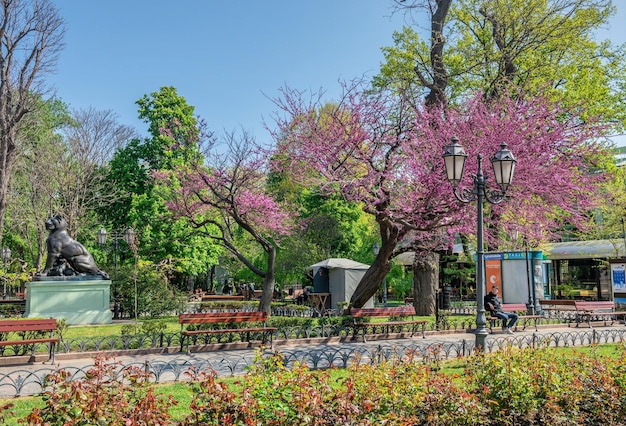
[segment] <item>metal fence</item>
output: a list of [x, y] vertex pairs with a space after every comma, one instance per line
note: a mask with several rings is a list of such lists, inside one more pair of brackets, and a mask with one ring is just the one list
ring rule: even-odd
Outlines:
[[[377, 342], [357, 342], [341, 345], [307, 344], [300, 348], [264, 349], [262, 353], [253, 350], [237, 351], [216, 351], [194, 354], [190, 356], [177, 354], [167, 356], [139, 355], [132, 357], [125, 357], [126, 361], [117, 361], [117, 371], [130, 366], [139, 366], [149, 373], [155, 383], [173, 382], [186, 380], [185, 372], [195, 369], [196, 371], [213, 370], [220, 376], [242, 375], [253, 364], [258, 356], [268, 357], [274, 356], [278, 350], [284, 358], [285, 367], [292, 368], [296, 363], [306, 365], [313, 369], [323, 369], [332, 367], [345, 368], [356, 362], [376, 363], [393, 358], [403, 358], [410, 354], [412, 359], [418, 358], [427, 363], [471, 355], [474, 351], [474, 338], [464, 334], [459, 334], [440, 341], [431, 341], [437, 337], [430, 336], [429, 341], [425, 341], [420, 338], [393, 341], [394, 344]], [[597, 344], [626, 342], [626, 327], [577, 330], [571, 329], [560, 331], [513, 335], [490, 335], [487, 340], [486, 352], [491, 352], [510, 346], [519, 348], [583, 346]], [[38, 394], [44, 391], [44, 382], [46, 375], [56, 370], [55, 366], [30, 366], [3, 368], [0, 374], [0, 396], [9, 397]], [[92, 366], [78, 360], [67, 360], [63, 369], [71, 374], [71, 380], [81, 379]], [[131, 339], [138, 347], [141, 341]], [[153, 343], [154, 339], [147, 339]], [[129, 342], [129, 347], [134, 345]], [[105, 344], [99, 346], [105, 348]]]

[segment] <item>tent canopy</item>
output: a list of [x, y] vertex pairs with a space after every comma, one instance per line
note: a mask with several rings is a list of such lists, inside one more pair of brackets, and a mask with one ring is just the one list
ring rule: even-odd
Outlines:
[[323, 261], [317, 263], [308, 267], [308, 269], [312, 269], [315, 271], [322, 267], [328, 269], [335, 269], [339, 268], [344, 269], [350, 269], [365, 270], [369, 269], [370, 265], [363, 264], [350, 259], [342, 258], [330, 258]]
[[[370, 266], [356, 261], [344, 258], [330, 258], [307, 267], [313, 270], [315, 293], [330, 293], [330, 306], [334, 306], [340, 302], [349, 301], [353, 294], [356, 288]], [[367, 307], [374, 307], [372, 298], [366, 304]], [[327, 270], [327, 275], [321, 273], [322, 268]]]
[[621, 239], [610, 240], [605, 240], [576, 241], [568, 242], [561, 242], [548, 244], [539, 247], [550, 260], [582, 259], [605, 258], [614, 258], [623, 257], [625, 252], [625, 241]]

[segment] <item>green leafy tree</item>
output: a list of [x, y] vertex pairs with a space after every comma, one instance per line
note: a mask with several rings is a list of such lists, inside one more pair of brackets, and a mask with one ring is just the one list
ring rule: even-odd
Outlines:
[[[255, 144], [250, 135], [244, 132], [241, 137], [231, 134], [226, 136], [224, 148], [216, 147], [207, 153], [207, 165], [201, 163], [180, 165], [171, 173], [164, 171], [155, 174], [156, 178], [172, 192], [168, 200], [168, 208], [179, 217], [187, 219], [197, 229], [217, 242], [250, 270], [253, 274], [262, 279], [262, 293], [259, 310], [269, 312], [275, 286], [276, 254], [281, 240], [291, 233], [292, 224], [290, 211], [270, 194], [267, 188], [267, 153]], [[263, 267], [259, 266], [242, 248], [254, 247], [263, 252]]]
[[[196, 233], [184, 219], [175, 219], [166, 207], [164, 196], [169, 190], [155, 183], [152, 174], [157, 171], [170, 170], [176, 166], [201, 159], [201, 155], [193, 141], [197, 140], [203, 126], [194, 116], [194, 108], [172, 87], [162, 87], [159, 91], [143, 97], [137, 101], [140, 118], [149, 124], [150, 137], [145, 139], [135, 139], [116, 152], [111, 162], [108, 176], [112, 187], [122, 191], [116, 201], [100, 211], [101, 215], [112, 228], [134, 227], [140, 237], [139, 255], [157, 263], [166, 262], [175, 264], [175, 276], [198, 275], [206, 272], [217, 260], [220, 250], [210, 239]], [[170, 129], [168, 135], [163, 132], [164, 128]]]
[[429, 0], [393, 1], [398, 12], [407, 14], [418, 29], [422, 23], [430, 22], [430, 38], [423, 39], [415, 28], [407, 27], [393, 35], [394, 46], [382, 48], [385, 58], [380, 73], [373, 79], [376, 87], [392, 86], [405, 95], [424, 96], [429, 104], [456, 103], [473, 91], [480, 90], [488, 96], [497, 96], [512, 86], [523, 88], [527, 96], [541, 94], [561, 103], [564, 108], [578, 107], [582, 118], [598, 117], [622, 130], [626, 124], [626, 106], [622, 100], [622, 92], [626, 82], [626, 62], [624, 46], [612, 46], [610, 41], [596, 42], [595, 33], [616, 11], [610, 0], [503, 0], [486, 2], [479, 0], [442, 0], [435, 2]]
[[300, 225], [295, 232], [282, 243], [277, 258], [277, 281], [288, 283], [302, 283], [310, 279], [307, 267], [316, 262], [329, 258], [347, 258], [366, 263], [370, 262], [373, 242], [376, 241], [376, 227], [372, 217], [364, 213], [359, 203], [349, 202], [335, 195], [322, 195], [317, 191], [313, 192], [306, 189], [301, 193], [301, 199], [297, 205], [300, 214], [297, 220]]
[[123, 265], [119, 271], [119, 278], [116, 283], [118, 292], [124, 296], [120, 304], [122, 311], [128, 313], [132, 318], [140, 317], [159, 317], [180, 311], [187, 296], [169, 282], [168, 277], [172, 272], [168, 265], [160, 265], [147, 261], [139, 260], [136, 265]]

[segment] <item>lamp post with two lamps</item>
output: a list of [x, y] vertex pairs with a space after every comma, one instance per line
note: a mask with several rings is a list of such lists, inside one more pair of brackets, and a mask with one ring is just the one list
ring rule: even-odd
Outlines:
[[622, 237], [624, 241], [625, 255], [625, 259], [626, 257], [626, 234], [625, 223], [625, 219], [623, 218], [621, 218], [622, 233]]
[[[135, 236], [135, 231], [130, 227], [123, 232], [119, 231], [115, 231], [111, 233], [111, 240], [114, 259], [114, 278], [113, 287], [114, 309], [114, 314], [113, 319], [119, 319], [119, 301], [116, 282], [118, 277], [117, 275], [118, 271], [118, 253], [121, 251], [127, 251], [129, 247], [133, 244]], [[97, 239], [100, 246], [105, 248], [107, 240], [109, 234], [103, 226], [97, 233]], [[120, 245], [121, 241], [125, 241], [126, 245]]]
[[7, 294], [7, 287], [6, 266], [9, 261], [10, 263], [12, 253], [10, 249], [11, 248], [5, 247], [1, 249], [1, 256], [3, 264], [3, 293], [2, 298], [6, 300]]
[[[383, 303], [384, 307], [387, 307], [387, 288], [386, 275], [383, 279]], [[380, 248], [379, 243], [375, 242], [372, 247], [372, 251], [375, 256], [379, 256], [378, 255], [380, 251]]]
[[500, 149], [490, 160], [494, 170], [495, 180], [500, 190], [487, 190], [486, 182], [487, 178], [483, 175], [482, 166], [482, 154], [477, 155], [478, 164], [476, 173], [473, 177], [473, 188], [458, 188], [463, 176], [467, 155], [456, 137], [452, 137], [450, 145], [446, 146], [443, 156], [448, 181], [452, 184], [454, 196], [460, 201], [466, 203], [476, 201], [477, 207], [477, 233], [476, 296], [477, 310], [475, 338], [476, 349], [484, 350], [487, 336], [485, 308], [484, 306], [485, 286], [484, 255], [483, 204], [485, 199], [492, 204], [497, 204], [504, 201], [506, 192], [512, 181], [516, 162], [512, 152], [507, 148], [507, 144], [503, 142]]

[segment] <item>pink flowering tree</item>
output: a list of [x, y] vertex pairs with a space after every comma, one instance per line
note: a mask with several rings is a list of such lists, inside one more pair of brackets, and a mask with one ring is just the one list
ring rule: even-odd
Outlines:
[[[291, 175], [329, 191], [337, 191], [347, 199], [361, 203], [364, 211], [373, 215], [380, 228], [381, 248], [373, 264], [364, 276], [351, 299], [350, 306], [361, 307], [375, 294], [390, 266], [390, 259], [404, 251], [416, 251], [415, 272], [415, 291], [424, 304], [416, 305], [421, 314], [431, 314], [434, 309], [434, 293], [437, 286], [438, 252], [450, 245], [455, 234], [475, 235], [477, 208], [457, 202], [446, 179], [442, 157], [445, 147], [454, 135], [459, 138], [468, 155], [464, 185], [472, 186], [471, 173], [476, 171], [478, 152], [488, 159], [505, 141], [518, 160], [514, 181], [503, 204], [486, 206], [486, 240], [490, 249], [495, 249], [503, 236], [513, 228], [537, 242], [550, 239], [567, 223], [579, 228], [587, 227], [589, 210], [598, 203], [597, 183], [602, 179], [600, 174], [590, 172], [604, 152], [603, 145], [594, 142], [602, 129], [538, 97], [526, 100], [505, 98], [487, 104], [482, 96], [477, 96], [456, 107], [430, 108], [405, 101], [386, 91], [374, 93], [358, 87], [349, 87], [337, 104], [322, 104], [320, 96], [305, 98], [302, 93], [285, 88], [276, 103], [282, 113], [276, 114], [277, 130], [275, 134], [280, 154], [273, 166], [278, 170], [289, 169]], [[493, 177], [489, 161], [484, 161], [485, 176]]]
[[[290, 213], [266, 192], [266, 155], [245, 132], [240, 138], [233, 134], [227, 135], [225, 146], [213, 146], [205, 155], [206, 165], [198, 162], [174, 167], [172, 171], [155, 173], [155, 177], [169, 192], [167, 207], [178, 217], [186, 218], [193, 227], [209, 236], [219, 243], [255, 274], [263, 279], [261, 300], [259, 310], [269, 312], [275, 284], [275, 268], [276, 252], [279, 241], [290, 233], [292, 220]], [[265, 269], [255, 265], [242, 248], [242, 242], [256, 244], [264, 251], [266, 258]], [[174, 149], [181, 144], [173, 144]]]

